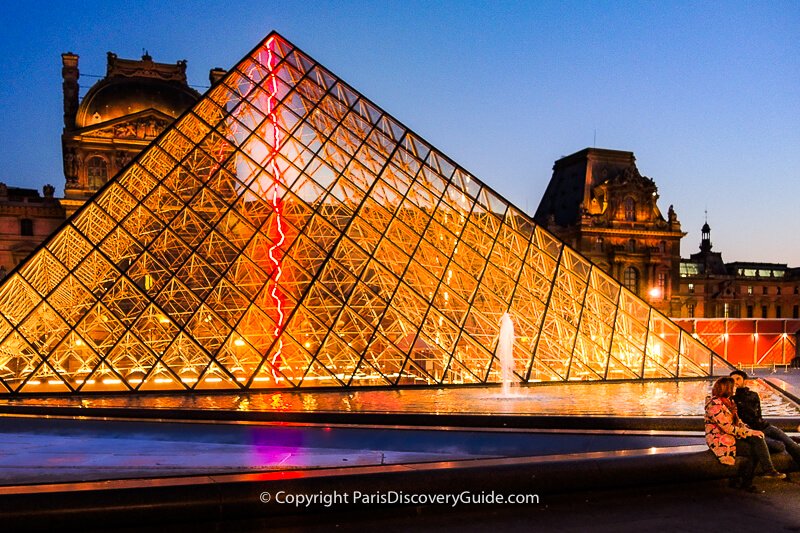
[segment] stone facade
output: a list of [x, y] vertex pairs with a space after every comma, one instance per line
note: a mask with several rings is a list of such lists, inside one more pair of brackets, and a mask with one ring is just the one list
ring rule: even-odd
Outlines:
[[684, 318], [716, 318], [795, 319], [800, 318], [800, 268], [791, 268], [786, 264], [755, 262], [737, 262], [725, 263], [720, 252], [713, 252], [710, 234], [710, 227], [707, 222], [702, 228], [700, 251], [681, 261], [679, 295], [680, 304], [673, 316]]
[[676, 297], [680, 260], [680, 239], [685, 235], [671, 205], [665, 218], [657, 204], [658, 196], [657, 188], [653, 180], [640, 174], [632, 152], [592, 148], [587, 148], [555, 162], [551, 179], [534, 217], [537, 222], [545, 227], [665, 314], [672, 315], [678, 304]]
[[[201, 96], [188, 86], [185, 73], [186, 61], [179, 61], [173, 65], [154, 62], [146, 53], [141, 60], [121, 59], [109, 51], [106, 76], [93, 85], [81, 100], [79, 92], [79, 56], [69, 52], [62, 55], [62, 87], [64, 103], [64, 128], [62, 134], [64, 185], [64, 199], [54, 197], [55, 186], [44, 186], [41, 197], [37, 190], [13, 187], [0, 183], [0, 277], [4, 276], [53, 232], [111, 177], [124, 167], [145, 147]], [[221, 69], [212, 69], [208, 78], [213, 84], [226, 73]]]
[[0, 182], [0, 278], [4, 277], [7, 273], [32, 252], [37, 246], [63, 223], [65, 218], [64, 209], [54, 195], [54, 187], [49, 185], [43, 187], [43, 197], [36, 190], [12, 187]]
[[63, 204], [68, 216], [76, 210], [110, 178], [122, 169], [178, 116], [195, 102], [201, 96], [186, 83], [186, 60], [172, 64], [155, 63], [147, 53], [139, 60], [122, 59], [109, 51], [106, 76], [91, 87], [80, 102], [78, 87], [79, 72], [77, 55], [70, 53], [62, 54], [62, 67], [64, 106], [64, 129], [62, 135], [63, 165], [65, 184]]

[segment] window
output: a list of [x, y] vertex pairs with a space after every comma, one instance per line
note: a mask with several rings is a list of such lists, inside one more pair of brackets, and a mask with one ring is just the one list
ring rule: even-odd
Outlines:
[[87, 163], [87, 169], [88, 185], [90, 189], [98, 189], [107, 181], [108, 175], [108, 167], [107, 163], [103, 158], [95, 156], [89, 159]]
[[689, 294], [694, 294], [695, 292], [695, 287], [693, 283], [689, 283], [688, 286], [688, 290]]
[[636, 242], [634, 239], [630, 239], [627, 244], [627, 251], [630, 252], [635, 252], [636, 250]]
[[781, 287], [779, 286], [777, 287], [776, 288], [776, 293], [777, 295], [781, 295]]
[[795, 295], [800, 294], [800, 288], [799, 286], [795, 286], [794, 289], [794, 293]]
[[766, 286], [762, 287], [762, 293], [763, 295], [767, 295], [768, 293], [768, 288], [769, 287]]
[[767, 318], [767, 314], [768, 310], [767, 306], [763, 305], [765, 306], [761, 306], [761, 318]]
[[747, 305], [746, 310], [746, 318], [753, 318], [754, 314], [754, 306], [752, 305]]
[[679, 269], [679, 276], [684, 277], [696, 276], [700, 274], [703, 269], [700, 264], [683, 261], [681, 261]]
[[723, 312], [723, 318], [730, 318], [730, 304], [728, 303], [724, 303]]
[[600, 252], [604, 251], [603, 250], [604, 241], [603, 237], [602, 237], [597, 236], [595, 240], [595, 251]]
[[636, 221], [635, 210], [635, 201], [631, 198], [626, 198], [624, 202], [624, 219], [627, 221]]
[[794, 319], [800, 318], [800, 306], [794, 304], [792, 314]]
[[33, 219], [20, 219], [20, 235], [25, 236], [34, 236], [33, 227]]
[[781, 305], [777, 305], [776, 308], [776, 318], [781, 318], [782, 312], [782, 307]]
[[689, 318], [694, 318], [695, 316], [695, 304], [689, 304], [687, 308], [687, 313]]
[[659, 246], [659, 252], [662, 253], [666, 253], [667, 249], [666, 242], [664, 241], [660, 241]]
[[623, 282], [624, 286], [634, 293], [638, 295], [639, 274], [637, 270], [633, 267], [627, 267], [624, 271], [623, 278]]
[[667, 299], [667, 272], [659, 272], [657, 275], [657, 285], [660, 299]]
[[753, 286], [747, 286], [747, 293], [748, 295], [752, 295], [753, 293]]

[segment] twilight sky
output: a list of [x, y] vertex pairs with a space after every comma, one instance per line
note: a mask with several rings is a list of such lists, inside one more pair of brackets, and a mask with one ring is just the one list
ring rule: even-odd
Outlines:
[[0, 8], [0, 46], [5, 64], [0, 92], [0, 180], [11, 186], [36, 187], [52, 182], [63, 196], [60, 137], [62, 127], [61, 52], [79, 53], [82, 94], [105, 73], [107, 50], [126, 58], [139, 58], [145, 48], [155, 61], [171, 63], [187, 58], [189, 82], [204, 93], [210, 67], [231, 68], [273, 28], [388, 112], [528, 213], [533, 214], [548, 182], [554, 160], [589, 146], [634, 151], [640, 172], [656, 181], [663, 213], [673, 203], [685, 232], [681, 255], [697, 252], [706, 208], [715, 250], [727, 260], [800, 263], [800, 1], [740, 2], [657, 2], [372, 1], [73, 1], [60, 3], [25, 1], [3, 2]]

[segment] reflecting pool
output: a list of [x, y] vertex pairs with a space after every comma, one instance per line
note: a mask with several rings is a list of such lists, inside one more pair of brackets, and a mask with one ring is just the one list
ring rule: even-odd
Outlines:
[[[580, 416], [585, 415], [622, 416], [702, 416], [706, 397], [710, 392], [712, 380], [671, 381], [551, 384], [516, 387], [512, 397], [503, 397], [500, 387], [440, 388], [423, 389], [307, 391], [300, 390], [282, 391], [214, 393], [201, 392], [193, 393], [148, 395], [88, 395], [80, 397], [42, 398], [36, 397], [0, 400], [0, 405], [32, 405], [100, 407], [124, 407], [154, 409], [190, 409], [251, 411], [397, 413], [554, 415]], [[800, 407], [761, 381], [755, 381], [752, 386], [761, 396], [764, 416], [800, 417]]]

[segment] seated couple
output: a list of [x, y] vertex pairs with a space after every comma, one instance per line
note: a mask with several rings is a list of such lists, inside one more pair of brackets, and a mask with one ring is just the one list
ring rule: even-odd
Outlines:
[[734, 465], [737, 454], [746, 458], [730, 484], [751, 492], [759, 491], [752, 483], [756, 467], [761, 464], [767, 478], [784, 479], [786, 475], [777, 471], [774, 467], [769, 453], [771, 448], [775, 452], [787, 451], [796, 463], [800, 465], [800, 445], [778, 428], [765, 421], [762, 416], [759, 394], [746, 387], [747, 373], [737, 369], [727, 377], [720, 378], [713, 385], [711, 398], [707, 402], [705, 408], [705, 435], [708, 446], [722, 464]]

